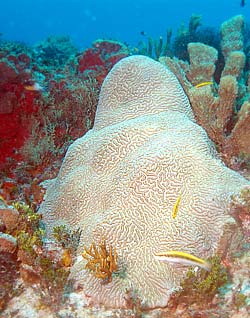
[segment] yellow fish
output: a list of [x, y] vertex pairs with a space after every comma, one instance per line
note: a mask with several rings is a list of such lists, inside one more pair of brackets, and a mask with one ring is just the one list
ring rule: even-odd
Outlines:
[[205, 81], [207, 82], [203, 82], [198, 84], [193, 87], [198, 88], [209, 85], [213, 85], [213, 82], [209, 81]]
[[181, 194], [180, 194], [175, 203], [172, 211], [172, 218], [175, 219], [177, 215], [178, 211], [178, 209], [180, 202], [181, 198]]
[[156, 253], [155, 255], [154, 255], [157, 260], [168, 263], [178, 263], [183, 265], [192, 266], [198, 266], [208, 271], [212, 270], [211, 269], [211, 264], [207, 261], [199, 258], [193, 255], [180, 251], [170, 250], [172, 251]]

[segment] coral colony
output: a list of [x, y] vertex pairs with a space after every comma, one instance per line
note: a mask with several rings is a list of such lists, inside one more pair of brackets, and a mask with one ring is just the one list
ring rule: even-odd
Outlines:
[[202, 25], [200, 16], [193, 15], [187, 28], [183, 25], [172, 39], [172, 30], [168, 30], [166, 37], [152, 38], [143, 33], [144, 39], [135, 49], [113, 40], [96, 40], [88, 50], [79, 53], [68, 37], [51, 37], [33, 47], [1, 39], [0, 58], [0, 163], [1, 171], [0, 212], [0, 317], [7, 317], [114, 317], [219, 317], [250, 317], [250, 249], [250, 100], [249, 25], [245, 23], [243, 16], [236, 16], [223, 23], [219, 31]]

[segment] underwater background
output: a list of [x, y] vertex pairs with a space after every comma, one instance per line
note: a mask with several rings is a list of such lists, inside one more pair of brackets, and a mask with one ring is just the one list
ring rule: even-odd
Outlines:
[[22, 1], [1, 1], [0, 20], [0, 318], [250, 318], [250, 0], [209, 1], [181, 0], [134, 0], [120, 1], [70, 0], [52, 0]]
[[90, 0], [73, 0], [69, 1], [65, 0], [38, 0], [35, 2], [25, 0], [23, 1], [15, 0], [13, 1], [2, 1], [0, 16], [0, 31], [6, 39], [13, 40], [23, 41], [29, 44], [33, 44], [46, 38], [51, 35], [69, 35], [78, 48], [85, 48], [98, 38], [114, 39], [126, 42], [131, 45], [136, 45], [139, 40], [141, 40], [140, 32], [143, 31], [150, 36], [164, 36], [167, 28], [173, 28], [174, 32], [179, 27], [181, 23], [188, 23], [189, 19], [192, 14], [197, 14], [202, 16], [203, 25], [218, 27], [225, 20], [237, 14], [244, 14], [246, 20], [250, 20], [250, 13], [249, 4], [247, 0], [245, 5], [241, 7], [241, 0], [210, 0], [206, 1], [186, 0], [175, 1], [171, 0], [138, 0], [116, 1], [108, 0], [104, 1]]

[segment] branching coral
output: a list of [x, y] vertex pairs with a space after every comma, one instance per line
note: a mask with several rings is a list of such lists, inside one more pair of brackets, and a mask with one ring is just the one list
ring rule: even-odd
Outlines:
[[106, 283], [110, 283], [112, 280], [112, 274], [117, 271], [118, 267], [117, 260], [118, 256], [115, 249], [113, 250], [111, 246], [107, 248], [105, 240], [97, 246], [93, 243], [91, 244], [89, 249], [84, 245], [84, 251], [82, 257], [87, 260], [86, 268], [93, 272], [94, 276], [101, 279]]
[[161, 56], [164, 56], [170, 53], [171, 47], [171, 45], [172, 29], [168, 29], [166, 33], [166, 39], [165, 39], [161, 36], [158, 38], [153, 38], [149, 36], [148, 36], [146, 41], [141, 41], [139, 42], [137, 47], [134, 48], [134, 53], [136, 54], [140, 54], [145, 55], [149, 57], [157, 59]]

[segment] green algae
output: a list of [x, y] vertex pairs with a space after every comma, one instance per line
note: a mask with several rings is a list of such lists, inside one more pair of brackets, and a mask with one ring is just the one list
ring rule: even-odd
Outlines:
[[247, 306], [246, 305], [246, 301], [248, 297], [240, 292], [238, 294], [237, 292], [234, 298], [234, 304], [236, 307], [238, 311], [241, 307]]
[[196, 272], [193, 268], [188, 271], [186, 277], [181, 284], [182, 290], [176, 293], [174, 298], [178, 303], [184, 300], [190, 304], [195, 303], [207, 303], [211, 301], [216, 294], [220, 292], [220, 288], [224, 285], [229, 282], [229, 275], [226, 269], [223, 265], [220, 257], [216, 255], [208, 259], [211, 264], [211, 271], [209, 272], [203, 270], [199, 270]]

